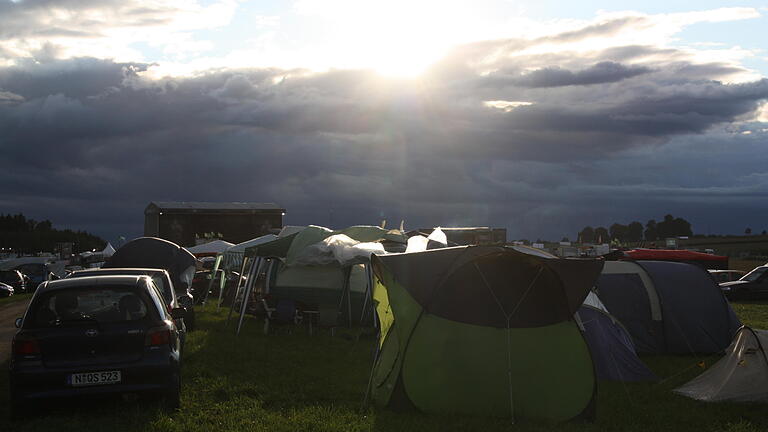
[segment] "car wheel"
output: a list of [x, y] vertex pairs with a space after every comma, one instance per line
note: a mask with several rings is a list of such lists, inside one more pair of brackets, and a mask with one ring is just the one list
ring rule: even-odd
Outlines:
[[172, 379], [172, 383], [171, 387], [163, 396], [162, 403], [163, 409], [167, 412], [173, 412], [177, 411], [180, 407], [181, 378], [180, 373], [175, 373]]
[[193, 307], [188, 307], [184, 317], [184, 321], [187, 331], [190, 332], [194, 331], [196, 327], [196, 319], [195, 312]]
[[28, 413], [25, 404], [17, 400], [17, 398], [11, 392], [11, 397], [9, 403], [9, 420], [14, 421], [21, 420], [27, 417]]

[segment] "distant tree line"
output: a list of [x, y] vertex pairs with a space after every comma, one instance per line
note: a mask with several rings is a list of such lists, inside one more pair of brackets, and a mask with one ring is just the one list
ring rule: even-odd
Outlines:
[[667, 214], [662, 221], [658, 222], [652, 219], [644, 225], [636, 220], [626, 225], [615, 223], [608, 228], [585, 226], [578, 234], [578, 239], [584, 243], [607, 243], [616, 240], [620, 242], [628, 242], [653, 241], [662, 240], [669, 237], [688, 236], [692, 236], [693, 234], [690, 223], [682, 218], [676, 218], [670, 214]]
[[74, 243], [73, 252], [77, 253], [94, 249], [101, 250], [106, 246], [106, 242], [101, 238], [84, 231], [60, 230], [54, 228], [50, 220], [38, 221], [26, 218], [23, 214], [9, 215], [0, 214], [0, 247], [9, 248], [17, 252], [26, 253], [49, 252], [56, 250], [57, 244], [68, 242]]

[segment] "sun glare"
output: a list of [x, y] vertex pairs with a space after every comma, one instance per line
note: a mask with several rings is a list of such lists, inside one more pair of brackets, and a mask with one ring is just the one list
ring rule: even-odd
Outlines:
[[382, 74], [408, 77], [418, 75], [441, 58], [454, 46], [484, 33], [483, 29], [478, 29], [475, 23], [483, 21], [470, 19], [476, 12], [466, 2], [424, 0], [417, 2], [401, 0], [391, 0], [387, 2], [377, 2], [362, 0], [305, 0], [297, 2], [295, 11], [312, 19], [322, 19], [327, 25], [322, 50], [325, 54], [323, 61], [335, 67], [371, 68]]

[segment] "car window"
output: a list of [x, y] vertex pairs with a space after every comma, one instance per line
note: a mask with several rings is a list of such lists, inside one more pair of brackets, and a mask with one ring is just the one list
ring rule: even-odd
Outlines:
[[32, 326], [36, 328], [52, 327], [85, 322], [110, 323], [142, 320], [149, 315], [147, 304], [133, 287], [121, 286], [109, 287], [101, 286], [84, 286], [58, 290], [45, 294], [30, 307]]
[[756, 281], [762, 277], [768, 269], [768, 267], [759, 267], [747, 274], [748, 275], [743, 276], [741, 280], [749, 281], [753, 282]]
[[150, 296], [155, 305], [156, 308], [163, 319], [169, 319], [168, 310], [162, 296], [154, 283], [150, 281], [148, 285]]
[[159, 293], [160, 293], [166, 304], [170, 304], [173, 299], [173, 293], [170, 286], [165, 283], [165, 279], [163, 275], [156, 275], [158, 274], [152, 276], [152, 280], [154, 283]]

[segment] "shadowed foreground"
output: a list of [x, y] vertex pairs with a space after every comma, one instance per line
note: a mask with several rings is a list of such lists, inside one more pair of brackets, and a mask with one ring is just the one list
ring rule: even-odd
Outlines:
[[[236, 338], [231, 330], [224, 328], [225, 310], [216, 311], [198, 312], [199, 329], [189, 337], [183, 365], [182, 411], [169, 415], [162, 412], [155, 400], [126, 401], [121, 398], [54, 402], [24, 421], [12, 423], [7, 422], [7, 372], [0, 375], [0, 430], [29, 431], [77, 431], [88, 430], [135, 431], [142, 430], [175, 431], [239, 430], [246, 431], [286, 431], [305, 430], [328, 431], [395, 431], [510, 430], [514, 425], [508, 420], [398, 413], [361, 405], [370, 369], [374, 340], [370, 337], [356, 338], [354, 334], [331, 337], [324, 333], [310, 337], [300, 330], [290, 334], [262, 335], [260, 322], [252, 318], [247, 319], [241, 336]], [[664, 380], [655, 384], [599, 383], [596, 422], [553, 425], [540, 423], [516, 424], [515, 430], [603, 431], [608, 430], [637, 431], [660, 430], [694, 431], [758, 431], [768, 429], [768, 417], [765, 404], [706, 404], [672, 394], [671, 390], [704, 370], [696, 364], [703, 359], [707, 367], [718, 357], [643, 357], [643, 361]], [[734, 304], [735, 309], [745, 323], [760, 328], [768, 328], [768, 304]], [[0, 366], [7, 371], [7, 361]]]

